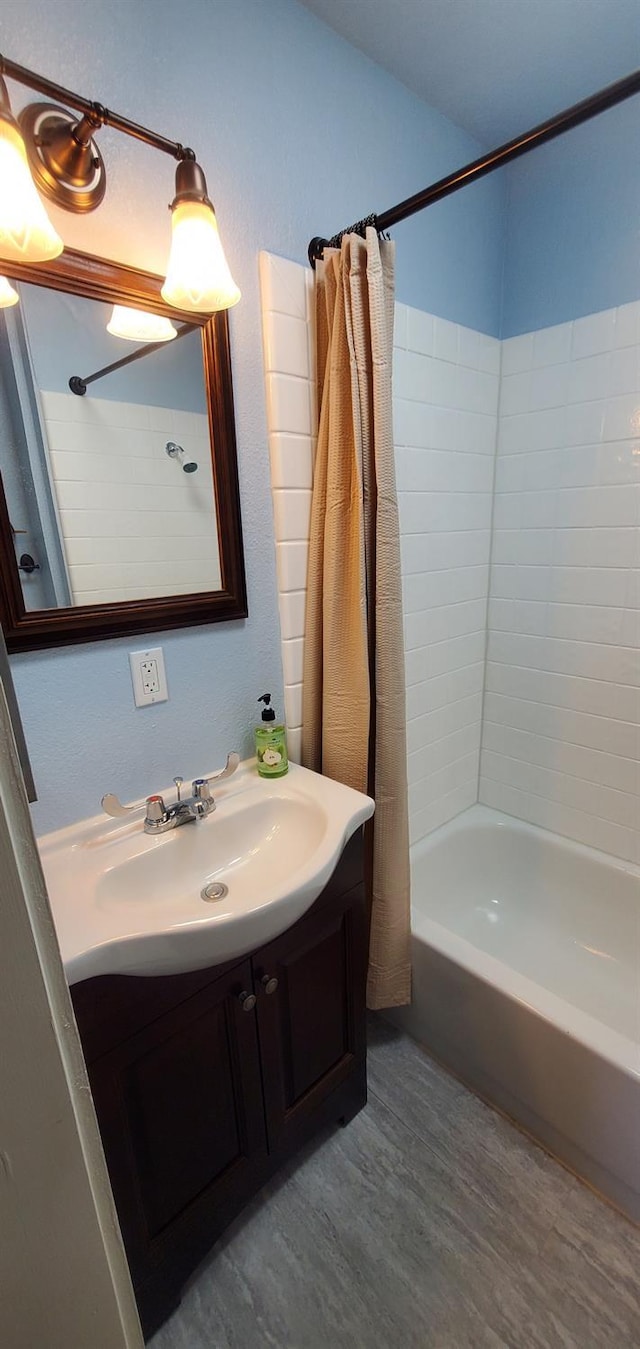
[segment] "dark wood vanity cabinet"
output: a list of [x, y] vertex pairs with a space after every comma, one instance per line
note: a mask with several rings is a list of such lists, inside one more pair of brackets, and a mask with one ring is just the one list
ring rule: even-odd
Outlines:
[[[258, 1023], [269, 1153], [284, 1159], [323, 1124], [353, 1115], [366, 1100], [364, 995], [366, 946], [364, 896], [361, 889], [317, 905], [295, 925], [252, 958], [258, 993]], [[277, 979], [277, 988], [270, 994], [269, 989]]]
[[[161, 1014], [87, 1066], [114, 1196], [143, 1326], [148, 1335], [164, 1320], [178, 1300], [182, 1284], [238, 1209], [261, 1186], [267, 1154], [256, 1017], [244, 1012], [239, 997], [251, 984], [251, 965], [247, 960], [221, 977], [212, 978], [200, 989]], [[115, 982], [108, 978], [90, 981], [106, 1015], [113, 998], [127, 997], [127, 979], [117, 979], [118, 987], [99, 987]], [[156, 981], [174, 984], [173, 995], [180, 996], [179, 981]]]
[[150, 1335], [179, 1302], [183, 1284], [233, 1218], [282, 1162], [324, 1125], [350, 1119], [366, 1102], [365, 993], [367, 930], [360, 833], [349, 843], [327, 887], [308, 913], [283, 934], [245, 960], [188, 974], [163, 977], [102, 976], [73, 986], [71, 991], [119, 1218], [145, 1334]]

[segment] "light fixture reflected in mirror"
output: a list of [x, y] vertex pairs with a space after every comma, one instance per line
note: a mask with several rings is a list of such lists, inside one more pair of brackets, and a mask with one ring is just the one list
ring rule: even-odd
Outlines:
[[169, 318], [142, 310], [115, 304], [106, 330], [112, 335], [127, 340], [146, 343], [168, 342], [176, 338], [177, 330]]
[[19, 296], [17, 291], [10, 284], [6, 276], [0, 276], [0, 308], [7, 308], [19, 303]]
[[55, 258], [62, 252], [63, 242], [51, 223], [31, 177], [22, 133], [11, 111], [7, 89], [4, 80], [0, 76], [0, 256], [11, 261], [30, 263], [42, 262]]
[[166, 279], [161, 293], [166, 302], [184, 311], [203, 312], [214, 312], [232, 307], [240, 300], [241, 294], [232, 277], [220, 240], [214, 208], [208, 197], [205, 175], [194, 159], [184, 159], [178, 165], [176, 171], [176, 193], [172, 205], [172, 243]]

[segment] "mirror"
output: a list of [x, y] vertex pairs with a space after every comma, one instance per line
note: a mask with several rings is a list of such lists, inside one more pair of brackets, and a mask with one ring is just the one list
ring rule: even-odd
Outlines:
[[69, 251], [43, 267], [6, 267], [19, 302], [0, 309], [0, 617], [10, 651], [246, 616], [227, 315], [201, 316], [172, 311], [160, 298], [161, 278]]

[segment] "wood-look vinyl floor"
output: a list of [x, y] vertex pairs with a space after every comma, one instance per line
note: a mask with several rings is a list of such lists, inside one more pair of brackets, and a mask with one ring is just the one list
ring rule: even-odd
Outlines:
[[416, 1349], [640, 1349], [640, 1232], [436, 1064], [419, 1047], [380, 1018], [370, 1018], [369, 1104], [347, 1128], [333, 1130], [280, 1173], [232, 1226], [187, 1289], [181, 1306], [150, 1343], [156, 1349]]

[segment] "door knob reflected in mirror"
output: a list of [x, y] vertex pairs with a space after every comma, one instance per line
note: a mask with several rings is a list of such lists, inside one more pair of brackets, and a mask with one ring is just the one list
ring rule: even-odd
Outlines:
[[36, 562], [31, 554], [27, 553], [23, 553], [20, 557], [18, 565], [18, 569], [28, 575], [40, 570], [40, 564]]

